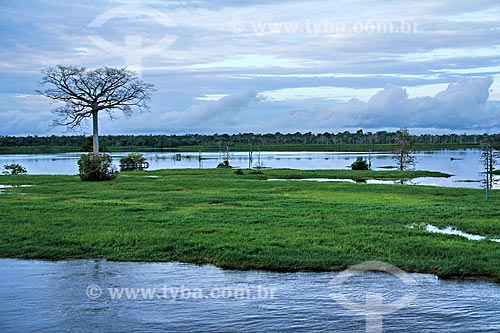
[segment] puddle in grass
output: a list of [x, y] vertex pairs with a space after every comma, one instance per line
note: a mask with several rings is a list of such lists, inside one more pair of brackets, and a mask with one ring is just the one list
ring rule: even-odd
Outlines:
[[[424, 229], [425, 230], [432, 233], [436, 233], [450, 235], [457, 235], [465, 238], [469, 240], [478, 241], [484, 240], [488, 238], [484, 236], [467, 233], [449, 226], [443, 229], [441, 229], [437, 227], [430, 224], [427, 224]], [[500, 239], [488, 239], [491, 241], [500, 243]], [[411, 224], [410, 228], [414, 228], [416, 226]]]
[[360, 181], [356, 181], [352, 179], [344, 179], [322, 178], [315, 178], [293, 179], [285, 179], [271, 178], [273, 179], [268, 179], [268, 181], [302, 181], [323, 182], [335, 182], [356, 183], [377, 184], [393, 184], [400, 183], [400, 181], [392, 181], [394, 180], [389, 181], [383, 180], [369, 179]]
[[5, 189], [14, 188], [31, 187], [34, 185], [0, 185], [0, 194], [6, 194]]

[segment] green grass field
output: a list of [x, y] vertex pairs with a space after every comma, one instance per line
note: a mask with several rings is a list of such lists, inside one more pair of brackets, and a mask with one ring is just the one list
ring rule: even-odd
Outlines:
[[[233, 170], [214, 169], [208, 170], [188, 169], [122, 173], [114, 182], [82, 183], [77, 176], [0, 176], [0, 184], [35, 186], [7, 188], [0, 196], [0, 257], [57, 259], [74, 258], [105, 258], [124, 261], [179, 261], [195, 263], [210, 263], [230, 269], [261, 269], [281, 271], [317, 271], [338, 270], [368, 260], [385, 261], [409, 271], [432, 273], [442, 277], [467, 276], [486, 276], [500, 279], [500, 244], [489, 240], [470, 241], [462, 237], [429, 233], [417, 227], [429, 223], [438, 227], [452, 226], [463, 231], [492, 238], [500, 238], [500, 197], [493, 191], [489, 204], [485, 203], [483, 190], [459, 189], [417, 186], [283, 181], [273, 183], [266, 178], [369, 178], [396, 179], [427, 175], [420, 172], [402, 174], [396, 171], [360, 172], [335, 170], [327, 171], [266, 170], [261, 174], [251, 174], [245, 169], [243, 175], [236, 175]], [[409, 225], [418, 226], [410, 230]]]

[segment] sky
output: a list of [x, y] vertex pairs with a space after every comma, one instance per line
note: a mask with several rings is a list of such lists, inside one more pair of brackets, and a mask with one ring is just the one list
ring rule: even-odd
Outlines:
[[87, 68], [124, 67], [137, 72], [142, 80], [155, 84], [150, 112], [137, 112], [129, 118], [117, 113], [117, 119], [110, 120], [103, 114], [100, 120], [100, 134], [183, 134], [305, 132], [320, 133], [362, 129], [366, 131], [389, 130], [405, 127], [416, 133], [495, 133], [500, 131], [500, 2], [496, 0], [457, 1], [433, 0], [420, 1], [372, 0], [327, 1], [239, 0], [134, 1], [120, 0], [84, 1], [62, 0], [0, 0], [0, 135], [91, 134], [90, 124], [75, 132], [66, 133], [66, 128], [51, 128], [57, 104], [36, 93], [43, 69], [61, 64]]

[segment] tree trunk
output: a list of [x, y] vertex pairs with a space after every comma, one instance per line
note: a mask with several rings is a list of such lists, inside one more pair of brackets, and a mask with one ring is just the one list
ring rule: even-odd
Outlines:
[[488, 159], [489, 167], [489, 178], [490, 184], [489, 182], [490, 188], [493, 188], [493, 177], [492, 172], [494, 168], [494, 162], [493, 149], [491, 148], [489, 148], [489, 161]]
[[403, 151], [400, 151], [400, 154], [399, 159], [400, 157], [399, 166], [399, 170], [402, 171], [404, 170], [404, 155]]
[[93, 123], [93, 154], [95, 155], [99, 155], [99, 147], [98, 128], [98, 113], [97, 111], [93, 111], [92, 113]]

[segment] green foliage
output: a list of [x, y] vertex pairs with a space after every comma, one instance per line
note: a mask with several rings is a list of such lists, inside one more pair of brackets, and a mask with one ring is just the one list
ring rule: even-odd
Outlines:
[[81, 156], [78, 162], [79, 170], [79, 175], [82, 181], [106, 181], [115, 179], [117, 177], [118, 173], [111, 164], [112, 160], [110, 156], [106, 154], [102, 154], [96, 155], [90, 153]]
[[354, 170], [369, 170], [369, 166], [367, 162], [361, 157], [358, 157], [356, 161], [351, 164], [351, 169]]
[[[270, 169], [263, 172], [259, 170], [260, 174], [264, 175], [268, 178], [287, 179], [323, 178], [338, 179], [369, 180], [367, 179], [388, 180], [407, 180], [420, 177], [451, 177], [451, 175], [439, 172], [421, 171], [409, 171], [387, 170], [376, 171], [372, 170], [362, 170], [358, 171], [346, 170], [308, 170], [286, 169]], [[251, 175], [253, 172], [249, 172]]]
[[120, 167], [121, 171], [126, 171], [141, 170], [146, 169], [150, 166], [149, 165], [146, 159], [142, 154], [138, 153], [131, 153], [126, 156], [121, 158], [120, 161]]
[[243, 170], [239, 169], [238, 169], [234, 171], [234, 174], [239, 175], [244, 175], [244, 174]]
[[[397, 133], [384, 131], [374, 132], [364, 132], [358, 131], [354, 133], [345, 131], [336, 133], [281, 133], [265, 134], [253, 133], [202, 135], [195, 134], [177, 135], [120, 135], [100, 136], [101, 151], [107, 151], [106, 147], [112, 151], [128, 152], [133, 151], [173, 151], [177, 152], [186, 151], [219, 151], [221, 146], [230, 144], [232, 151], [249, 151], [249, 142], [262, 151], [393, 151], [396, 147]], [[82, 136], [52, 136], [39, 137], [35, 136], [18, 137], [8, 136], [0, 136], [0, 153], [33, 153], [77, 151], [85, 144], [87, 150], [92, 147], [91, 142], [85, 143], [86, 138]], [[449, 134], [437, 135], [425, 135], [413, 136], [414, 144], [413, 148], [417, 150], [440, 149], [479, 148], [484, 135]], [[500, 135], [491, 135], [492, 139], [500, 137]]]
[[11, 164], [5, 165], [4, 164], [4, 169], [2, 173], [8, 175], [13, 175], [26, 174], [27, 172], [27, 171], [22, 165], [14, 163]]

